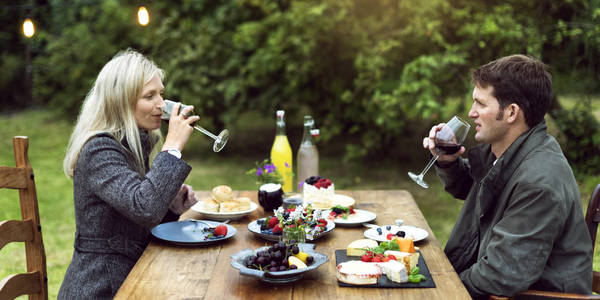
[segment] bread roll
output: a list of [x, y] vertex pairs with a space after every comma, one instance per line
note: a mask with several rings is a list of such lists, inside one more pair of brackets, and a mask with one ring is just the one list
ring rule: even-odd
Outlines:
[[211, 198], [207, 198], [209, 199], [205, 199], [202, 203], [202, 210], [208, 212], [218, 212], [219, 210], [219, 203], [218, 203]]
[[251, 202], [250, 198], [246, 197], [237, 197], [239, 198], [235, 198], [235, 202], [238, 202], [240, 211], [246, 211], [251, 209]]
[[230, 201], [228, 202], [224, 202], [220, 204], [220, 208], [219, 212], [221, 213], [225, 213], [236, 212], [240, 211], [239, 204], [238, 202]]
[[219, 203], [228, 202], [233, 201], [234, 197], [233, 198], [233, 193], [232, 188], [226, 185], [220, 185], [215, 187], [212, 190], [212, 195], [213, 199]]

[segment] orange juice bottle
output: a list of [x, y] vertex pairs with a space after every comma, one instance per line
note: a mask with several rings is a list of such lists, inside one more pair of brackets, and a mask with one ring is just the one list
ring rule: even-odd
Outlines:
[[276, 136], [271, 151], [271, 161], [275, 166], [278, 173], [282, 176], [283, 180], [282, 188], [285, 194], [293, 191], [293, 179], [292, 156], [292, 150], [286, 135], [285, 130], [284, 111], [279, 109], [276, 113], [277, 119], [276, 128]]

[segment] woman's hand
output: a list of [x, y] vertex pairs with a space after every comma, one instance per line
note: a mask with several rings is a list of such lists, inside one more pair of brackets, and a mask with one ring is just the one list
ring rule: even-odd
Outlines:
[[181, 188], [174, 198], [171, 201], [169, 208], [173, 213], [180, 215], [187, 211], [190, 207], [197, 203], [197, 198], [191, 186], [183, 184]]
[[442, 154], [436, 150], [435, 145], [435, 138], [437, 133], [444, 127], [445, 123], [441, 123], [434, 126], [430, 129], [429, 136], [423, 139], [423, 147], [429, 150], [432, 155], [439, 155], [437, 162], [442, 165], [445, 165], [453, 162], [459, 158], [466, 150], [463, 145], [458, 152], [451, 154]]
[[178, 114], [181, 104], [182, 103], [177, 103], [172, 107], [169, 123], [168, 132], [163, 145], [162, 150], [163, 151], [176, 148], [175, 149], [182, 151], [190, 136], [194, 129], [191, 124], [199, 120], [200, 116], [186, 116], [193, 111], [193, 106], [187, 106]]

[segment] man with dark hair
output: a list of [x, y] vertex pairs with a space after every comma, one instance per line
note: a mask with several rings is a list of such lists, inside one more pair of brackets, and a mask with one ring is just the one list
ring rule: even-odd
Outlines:
[[[473, 92], [473, 103], [469, 113], [476, 126], [475, 141], [482, 143], [468, 151], [468, 160], [460, 157], [466, 150], [463, 146], [456, 154], [441, 154], [436, 163], [436, 169], [447, 191], [454, 196], [465, 201], [445, 249], [446, 254], [473, 298], [486, 297], [490, 294], [512, 296], [521, 291], [530, 289], [590, 294], [592, 278], [592, 249], [591, 240], [583, 216], [579, 191], [571, 169], [556, 140], [546, 132], [544, 117], [549, 108], [552, 97], [552, 82], [548, 67], [538, 60], [522, 55], [514, 55], [497, 59], [472, 72]], [[434, 135], [444, 126], [440, 124], [432, 128], [429, 135], [423, 142], [424, 147], [435, 153]]]

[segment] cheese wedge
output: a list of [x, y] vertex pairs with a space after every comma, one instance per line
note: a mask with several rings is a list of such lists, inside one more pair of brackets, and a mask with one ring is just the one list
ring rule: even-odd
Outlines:
[[359, 239], [361, 240], [356, 240], [350, 243], [347, 248], [347, 256], [361, 256], [365, 254], [367, 252], [364, 249], [377, 247], [378, 245], [377, 241], [369, 239]]
[[419, 254], [418, 252], [412, 253], [403, 252], [391, 250], [388, 250], [384, 252], [384, 256], [393, 255], [395, 256], [398, 261], [402, 262], [406, 265], [406, 269], [410, 272], [411, 269], [417, 265], [419, 258]]
[[394, 282], [401, 283], [408, 281], [408, 272], [406, 267], [404, 263], [395, 260], [391, 260], [387, 262], [379, 265], [383, 268], [385, 274], [388, 279]]

